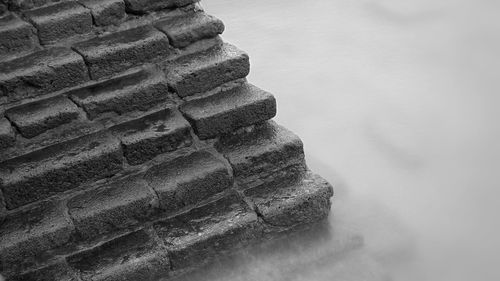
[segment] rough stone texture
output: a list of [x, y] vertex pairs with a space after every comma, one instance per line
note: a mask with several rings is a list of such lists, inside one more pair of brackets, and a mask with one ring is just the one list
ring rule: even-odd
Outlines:
[[80, 271], [86, 280], [118, 281], [127, 280], [157, 280], [160, 276], [167, 277], [169, 270], [169, 262], [166, 253], [155, 240], [149, 230], [138, 230], [97, 246], [94, 248], [74, 254], [67, 259], [70, 266], [76, 270]]
[[67, 2], [63, 2], [25, 12], [25, 16], [34, 24], [38, 31], [38, 36], [41, 44], [45, 45], [55, 43], [59, 40], [67, 38], [76, 35], [89, 33], [92, 29], [92, 16], [89, 10], [76, 2], [71, 1]]
[[1, 150], [14, 145], [15, 141], [15, 133], [9, 121], [5, 118], [0, 118], [0, 150]]
[[17, 276], [13, 276], [12, 278], [9, 278], [9, 280], [16, 281], [55, 281], [53, 280], [62, 281], [80, 281], [80, 280], [76, 272], [69, 267], [64, 260], [59, 260], [46, 266], [25, 272]]
[[[238, 134], [222, 136], [216, 145], [217, 149], [227, 158], [233, 168], [234, 175], [239, 181], [240, 187], [244, 189], [261, 183], [265, 178], [270, 176], [277, 179], [286, 179], [291, 175], [300, 176], [304, 169], [305, 164], [303, 146], [302, 142], [296, 135], [271, 121], [255, 128], [249, 132], [245, 132]], [[292, 173], [283, 173], [281, 178], [279, 171], [290, 166], [295, 166]]]
[[168, 86], [163, 76], [158, 73], [154, 73], [152, 69], [139, 69], [127, 74], [90, 86], [75, 90], [69, 93], [70, 98], [87, 112], [89, 118], [93, 119], [104, 113], [111, 112], [121, 115], [133, 111], [147, 111], [152, 107], [171, 98], [168, 91]]
[[152, 11], [172, 8], [185, 6], [194, 3], [201, 1], [199, 0], [125, 0], [126, 5], [128, 10], [133, 13], [137, 13], [140, 14]]
[[145, 181], [141, 180], [139, 177], [133, 176], [118, 181], [98, 188], [73, 197], [68, 202], [69, 213], [73, 220], [77, 231], [80, 237], [86, 240], [99, 237], [111, 233], [136, 226], [148, 220], [154, 211], [156, 197], [150, 191]]
[[53, 2], [57, 2], [61, 0], [4, 0], [12, 10], [26, 10], [31, 9], [45, 5]]
[[64, 210], [61, 202], [41, 202], [30, 209], [8, 215], [0, 228], [0, 250], [1, 268], [12, 270], [20, 270], [46, 261], [47, 257], [50, 257], [50, 251], [62, 246], [69, 242], [73, 231], [73, 227], [69, 219], [64, 216]]
[[163, 33], [149, 26], [143, 26], [99, 37], [74, 45], [74, 49], [82, 55], [89, 66], [91, 75], [93, 79], [97, 79], [114, 74], [155, 59], [167, 57], [171, 53], [167, 36]]
[[87, 68], [81, 56], [74, 52], [68, 49], [59, 47], [36, 52], [26, 56], [6, 62], [0, 63], [0, 103], [2, 103], [2, 95], [6, 101], [17, 101], [27, 97], [45, 94], [68, 87], [80, 84], [88, 80], [88, 73]]
[[22, 135], [27, 138], [32, 138], [46, 131], [57, 127], [63, 124], [68, 123], [79, 117], [80, 111], [76, 105], [67, 98], [63, 96], [57, 96], [55, 97], [35, 102], [12, 108], [6, 111], [5, 114], [15, 125]]
[[333, 189], [331, 185], [319, 176], [309, 174], [300, 180], [286, 187], [281, 188], [275, 184], [266, 184], [246, 190], [244, 194], [254, 203], [259, 214], [261, 215], [265, 222], [273, 226], [279, 226], [286, 227], [315, 222], [327, 217], [331, 206], [330, 199], [333, 195]]
[[12, 209], [23, 205], [73, 188], [84, 182], [111, 176], [122, 169], [121, 142], [107, 134], [94, 134], [56, 145], [0, 163], [0, 187], [2, 188], [8, 209]]
[[120, 140], [122, 144], [125, 157], [130, 165], [137, 165], [149, 160], [162, 153], [173, 151], [181, 147], [190, 146], [192, 142], [190, 127], [188, 122], [176, 111], [172, 109], [166, 109], [132, 121], [122, 124], [116, 126], [111, 129]]
[[92, 14], [93, 20], [95, 25], [100, 26], [114, 25], [118, 24], [124, 20], [126, 16], [125, 9], [125, 3], [121, 0], [81, 0], [80, 2], [86, 7], [90, 9]]
[[169, 162], [161, 164], [152, 168], [146, 173], [145, 178], [158, 195], [160, 200], [160, 207], [165, 211], [170, 213], [194, 204], [213, 195], [224, 191], [232, 186], [232, 180], [227, 169], [222, 162], [206, 151], [196, 152], [189, 155], [177, 158]]
[[167, 78], [170, 84], [175, 90], [179, 96], [184, 97], [210, 90], [225, 83], [238, 79], [246, 77], [249, 72], [249, 59], [248, 55], [230, 44], [225, 43], [221, 46], [217, 46], [203, 52], [180, 58], [171, 65], [167, 66]]
[[203, 98], [198, 99], [187, 102], [181, 107], [181, 111], [185, 114], [186, 118], [190, 121], [197, 135], [202, 139], [211, 138], [221, 134], [230, 132], [236, 129], [247, 126], [273, 118], [276, 114], [276, 102], [273, 95], [249, 84], [244, 85]]
[[193, 43], [202, 39], [211, 38], [223, 33], [225, 28], [222, 21], [214, 17], [201, 12], [196, 12], [162, 20], [154, 25], [168, 36], [171, 45], [177, 48], [183, 48]]
[[158, 222], [153, 225], [159, 236], [164, 242], [169, 252], [170, 261], [173, 270], [177, 270], [187, 268], [193, 266], [199, 266], [208, 261], [208, 258], [223, 254], [225, 251], [229, 251], [247, 245], [253, 241], [256, 241], [262, 234], [259, 222], [256, 214], [234, 192], [227, 196], [202, 207], [194, 209], [187, 213], [178, 217]]
[[4, 17], [0, 17], [0, 56], [15, 53], [32, 49], [34, 47], [37, 40], [36, 37], [36, 31], [34, 27], [30, 24], [20, 19], [13, 14], [11, 14]]

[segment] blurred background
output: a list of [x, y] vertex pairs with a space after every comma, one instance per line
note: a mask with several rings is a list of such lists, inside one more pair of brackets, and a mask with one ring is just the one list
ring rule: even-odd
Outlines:
[[304, 235], [303, 239], [315, 240], [310, 247], [268, 254], [253, 253], [231, 272], [211, 277], [232, 280], [500, 280], [500, 218], [500, 125], [500, 53], [500, 1], [490, 0], [357, 0], [318, 0], [312, 1], [284, 0], [204, 0], [201, 5], [210, 13], [222, 19], [226, 25], [224, 38], [250, 54], [252, 68], [249, 81], [273, 93], [278, 101], [278, 122], [294, 131], [303, 139], [310, 167], [336, 185], [336, 194], [327, 239]]

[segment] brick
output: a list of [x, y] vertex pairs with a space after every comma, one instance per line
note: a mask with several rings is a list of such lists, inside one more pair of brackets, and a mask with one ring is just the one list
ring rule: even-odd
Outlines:
[[57, 96], [52, 98], [47, 99], [27, 104], [10, 109], [5, 112], [5, 115], [12, 121], [23, 136], [27, 138], [32, 138], [46, 131], [70, 122], [75, 119], [81, 114], [77, 106], [67, 98], [63, 96]]
[[154, 106], [164, 102], [172, 98], [168, 91], [168, 86], [165, 80], [161, 74], [153, 72], [152, 70], [140, 69], [103, 82], [79, 89], [67, 93], [71, 99], [85, 110], [89, 118], [93, 119], [104, 113], [113, 112], [119, 115], [133, 111], [148, 111]]
[[13, 146], [15, 143], [15, 133], [9, 121], [5, 118], [0, 118], [0, 149], [4, 149]]
[[0, 66], [0, 96], [5, 96], [8, 102], [20, 100], [27, 97], [37, 96], [80, 84], [88, 81], [88, 73], [87, 68], [81, 56], [74, 52], [68, 49], [59, 47], [46, 50], [39, 51], [26, 56], [2, 63]]
[[330, 199], [333, 195], [333, 187], [327, 182], [319, 176], [309, 174], [302, 179], [289, 187], [283, 188], [276, 188], [275, 184], [267, 185], [263, 185], [246, 190], [244, 194], [252, 201], [265, 222], [273, 226], [289, 227], [309, 223], [317, 222], [327, 217], [331, 207]]
[[120, 143], [116, 138], [104, 133], [97, 133], [66, 142], [58, 144], [0, 163], [0, 187], [2, 188], [8, 209], [12, 209], [43, 198], [74, 188], [83, 183], [91, 180], [95, 180], [111, 176], [122, 169], [122, 156]]
[[123, 71], [134, 66], [140, 65], [153, 60], [168, 56], [170, 52], [168, 39], [166, 35], [150, 26], [143, 26], [99, 37], [74, 45], [74, 49], [82, 55], [89, 66], [91, 75], [93, 79], [97, 79]]
[[169, 263], [167, 255], [157, 243], [150, 232], [146, 230], [140, 230], [124, 235], [90, 249], [75, 254], [67, 258], [69, 265], [75, 269], [81, 272], [86, 280], [101, 281], [138, 280], [158, 280], [159, 278], [168, 276], [169, 270]]
[[34, 269], [11, 277], [9, 280], [16, 281], [52, 281], [56, 280], [61, 281], [78, 281], [80, 280], [77, 273], [73, 270], [66, 264], [65, 260], [58, 260], [54, 262], [40, 268]]
[[192, 145], [192, 137], [189, 123], [184, 119], [180, 113], [172, 109], [165, 109], [138, 119], [121, 124], [116, 126], [111, 129], [120, 140], [122, 144], [125, 157], [130, 165], [138, 165], [152, 159], [158, 155], [167, 152], [173, 151], [179, 148]]
[[69, 213], [73, 220], [78, 233], [82, 239], [87, 240], [136, 226], [148, 220], [154, 210], [156, 197], [150, 191], [145, 181], [135, 177], [129, 177], [101, 187], [95, 190], [90, 190], [82, 194], [72, 197], [68, 202]]
[[130, 12], [137, 13], [144, 13], [158, 10], [167, 9], [185, 6], [199, 1], [201, 0], [125, 0], [127, 8]]
[[20, 19], [13, 14], [11, 14], [0, 18], [0, 55], [5, 55], [33, 49], [37, 41], [36, 32], [35, 28], [30, 24]]
[[[269, 177], [279, 180], [298, 177], [302, 175], [305, 169], [305, 164], [303, 146], [302, 142], [296, 135], [271, 121], [252, 129], [253, 130], [236, 134], [222, 136], [216, 144], [217, 150], [223, 154], [228, 160], [233, 168], [234, 176], [237, 178], [240, 188], [245, 189], [254, 185], [257, 185]], [[293, 167], [290, 172], [285, 171], [281, 175], [277, 172], [288, 167]]]
[[231, 194], [218, 200], [201, 207], [194, 209], [189, 212], [175, 218], [157, 222], [153, 225], [159, 236], [163, 240], [169, 253], [170, 260], [173, 270], [177, 270], [192, 267], [197, 267], [205, 263], [211, 258], [225, 254], [227, 251], [231, 252], [239, 248], [246, 246], [260, 238], [262, 233], [257, 216], [235, 193]]
[[48, 44], [55, 43], [59, 40], [71, 37], [77, 35], [89, 33], [92, 29], [92, 16], [89, 10], [76, 2], [71, 1], [69, 2], [63, 2], [25, 12], [25, 16], [34, 24], [38, 31], [38, 36], [41, 44], [45, 45]]
[[159, 196], [161, 208], [167, 212], [174, 212], [184, 207], [198, 203], [202, 200], [226, 190], [232, 186], [232, 179], [223, 163], [205, 150], [177, 158], [169, 162], [161, 164], [152, 168], [146, 173], [145, 178], [149, 184]]
[[189, 101], [182, 105], [180, 109], [192, 125], [197, 135], [202, 139], [212, 138], [221, 134], [230, 132], [236, 129], [271, 119], [276, 115], [276, 102], [273, 95], [254, 86], [249, 84], [245, 84], [235, 88], [211, 95], [207, 97]]
[[67, 244], [70, 240], [74, 229], [69, 219], [64, 216], [64, 208], [60, 202], [43, 201], [29, 209], [9, 214], [4, 221], [0, 230], [0, 257], [2, 267], [12, 272], [17, 272], [34, 266], [51, 258], [54, 250]]
[[175, 17], [161, 20], [154, 25], [168, 36], [171, 45], [177, 48], [183, 48], [199, 40], [203, 39], [216, 37], [217, 35], [222, 34], [225, 28], [222, 21], [212, 16], [202, 12], [198, 12], [194, 13], [190, 13]]
[[167, 73], [167, 78], [169, 83], [179, 96], [184, 97], [210, 90], [225, 83], [238, 79], [243, 78], [247, 76], [250, 68], [248, 55], [242, 51], [231, 45], [226, 43], [221, 46], [214, 47], [203, 52], [183, 57], [173, 62], [173, 64], [168, 66]]
[[91, 10], [92, 15], [95, 25], [99, 26], [116, 25], [123, 21], [126, 15], [125, 10], [125, 5], [123, 0], [80, 0], [83, 5]]

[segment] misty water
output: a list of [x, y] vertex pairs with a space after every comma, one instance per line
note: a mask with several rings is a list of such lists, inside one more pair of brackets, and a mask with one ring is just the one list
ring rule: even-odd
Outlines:
[[329, 225], [265, 250], [251, 250], [241, 257], [199, 275], [201, 280], [500, 280], [500, 241], [499, 199], [500, 161], [499, 91], [500, 49], [500, 2], [483, 0], [468, 1], [392, 0], [317, 0], [313, 1], [283, 0], [203, 0], [203, 8], [223, 20], [227, 26], [223, 38], [250, 53], [252, 68], [249, 81], [275, 94], [278, 101], [277, 121], [296, 132], [304, 141], [309, 166], [334, 184], [336, 193]]

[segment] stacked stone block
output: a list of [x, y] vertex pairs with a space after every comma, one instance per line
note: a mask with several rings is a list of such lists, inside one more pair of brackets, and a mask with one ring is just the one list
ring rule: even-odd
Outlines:
[[195, 0], [65, 0], [0, 0], [0, 273], [12, 280], [155, 280], [172, 277], [193, 269], [210, 260], [283, 232], [322, 220], [328, 215], [333, 190], [329, 184], [309, 171], [304, 160], [303, 144], [297, 136], [270, 120], [276, 115], [276, 102], [273, 95], [245, 81], [250, 70], [249, 55], [219, 38], [225, 27], [219, 19], [206, 14]]

